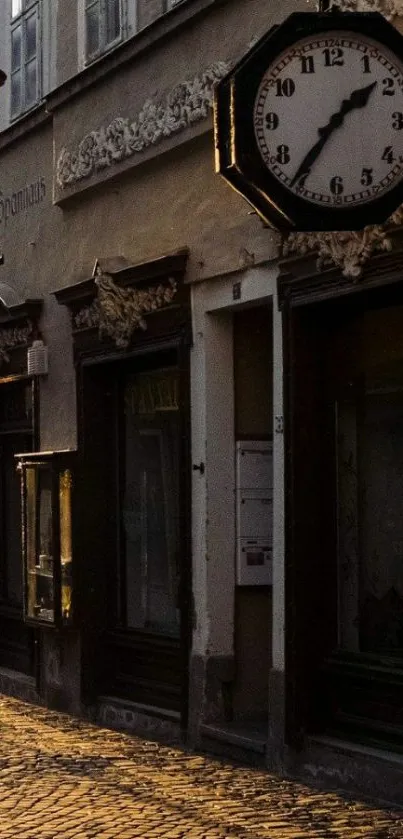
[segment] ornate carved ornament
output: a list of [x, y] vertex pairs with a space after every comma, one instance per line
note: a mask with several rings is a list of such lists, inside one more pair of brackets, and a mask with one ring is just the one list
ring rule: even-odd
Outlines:
[[29, 320], [25, 325], [11, 327], [9, 328], [0, 328], [0, 365], [4, 363], [10, 363], [10, 352], [18, 347], [29, 344], [33, 338], [34, 334], [34, 324]]
[[98, 327], [100, 340], [107, 337], [112, 339], [117, 347], [121, 349], [129, 346], [134, 331], [140, 329], [146, 331], [147, 325], [144, 316], [171, 303], [177, 291], [177, 284], [175, 280], [170, 278], [167, 283], [144, 289], [122, 288], [115, 283], [111, 275], [98, 271], [95, 277], [97, 296], [90, 304], [79, 309], [73, 316], [73, 325], [76, 330], [91, 327]]
[[[28, 346], [40, 335], [38, 325], [43, 303], [42, 299], [21, 299], [14, 287], [3, 281], [0, 285], [0, 365], [12, 362], [11, 355], [14, 350]], [[23, 366], [25, 370], [20, 370], [21, 359], [17, 360], [18, 372], [25, 372], [26, 364], [26, 356], [24, 356]]]
[[107, 126], [95, 130], [84, 136], [75, 151], [63, 147], [59, 155], [56, 166], [56, 179], [59, 186], [63, 189], [125, 159], [142, 152], [166, 138], [185, 129], [193, 124], [206, 118], [212, 108], [214, 85], [229, 71], [225, 62], [217, 62], [190, 81], [185, 81], [175, 86], [166, 97], [164, 101], [154, 102], [150, 99], [146, 100], [140, 112], [134, 119], [117, 117]]
[[283, 243], [282, 252], [284, 257], [294, 254], [304, 256], [313, 253], [317, 254], [317, 267], [318, 271], [334, 266], [340, 267], [343, 277], [356, 281], [360, 278], [365, 265], [375, 252], [392, 251], [392, 243], [391, 234], [394, 229], [403, 225], [403, 205], [389, 219], [385, 225], [379, 225], [369, 226], [360, 231], [293, 233], [288, 236]]
[[357, 11], [358, 12], [380, 12], [387, 20], [391, 21], [394, 17], [403, 15], [403, 0], [336, 0], [330, 4], [332, 9], [337, 9], [343, 12]]

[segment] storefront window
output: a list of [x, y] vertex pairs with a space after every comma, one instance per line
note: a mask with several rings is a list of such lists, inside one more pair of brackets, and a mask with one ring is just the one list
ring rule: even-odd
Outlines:
[[178, 592], [179, 557], [179, 451], [180, 437], [178, 391], [178, 378], [175, 370], [167, 369], [134, 375], [126, 382], [124, 398], [125, 451], [124, 474], [123, 522], [124, 530], [126, 578], [126, 620], [128, 628], [142, 628], [175, 636], [179, 631]]
[[[369, 352], [367, 360], [346, 386], [345, 391], [336, 403], [338, 533], [339, 641], [341, 648], [353, 652], [403, 657], [403, 359], [391, 358], [379, 364], [379, 353], [396, 357], [399, 348], [393, 346], [393, 331], [385, 325], [385, 347], [380, 343]], [[355, 362], [364, 358], [365, 341], [361, 341], [360, 351], [355, 354]], [[379, 314], [380, 324], [388, 314]]]
[[59, 476], [60, 539], [61, 582], [61, 602], [62, 620], [67, 621], [71, 618], [72, 600], [72, 516], [71, 505], [72, 475], [70, 469], [65, 469]]
[[73, 576], [72, 567], [72, 473], [65, 463], [73, 457], [71, 452], [48, 453], [19, 453], [17, 461], [17, 469], [21, 476], [23, 503], [22, 517], [23, 535], [23, 558], [25, 566], [25, 588], [24, 617], [29, 622], [39, 622], [58, 627], [71, 625], [73, 616], [72, 609]]
[[31, 467], [26, 469], [27, 519], [27, 592], [28, 596], [27, 611], [27, 617], [53, 622], [54, 614], [53, 559], [54, 555], [52, 509], [51, 472], [46, 469], [35, 469]]

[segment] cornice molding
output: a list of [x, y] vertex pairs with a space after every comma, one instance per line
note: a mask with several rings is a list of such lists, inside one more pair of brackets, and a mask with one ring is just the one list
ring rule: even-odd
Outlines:
[[332, 9], [337, 9], [343, 12], [380, 12], [387, 20], [391, 21], [395, 17], [403, 15], [403, 0], [335, 0], [331, 4]]
[[[126, 351], [132, 344], [141, 340], [141, 335], [149, 330], [147, 340], [152, 340], [152, 336], [158, 335], [162, 324], [162, 330], [181, 328], [190, 322], [190, 287], [183, 282], [189, 250], [184, 248], [144, 262], [132, 264], [123, 256], [96, 258], [91, 277], [54, 292], [58, 303], [69, 307], [75, 348], [79, 352], [110, 351], [112, 341], [118, 351]], [[151, 317], [159, 311], [163, 314], [162, 320]]]
[[97, 271], [95, 278], [97, 297], [88, 305], [82, 307], [73, 315], [73, 328], [77, 330], [81, 329], [97, 327], [100, 340], [109, 338], [113, 340], [117, 348], [125, 349], [129, 346], [133, 333], [138, 329], [146, 331], [148, 326], [143, 316], [170, 304], [177, 293], [177, 282], [172, 278], [168, 278], [166, 283], [144, 289], [123, 288], [118, 286], [110, 275]]
[[207, 118], [213, 106], [213, 93], [215, 85], [228, 71], [228, 65], [224, 62], [216, 62], [199, 75], [190, 80], [186, 80], [176, 85], [167, 95], [164, 101], [154, 102], [148, 98], [134, 120], [118, 116], [110, 123], [85, 135], [75, 150], [61, 149], [56, 164], [56, 182], [62, 190], [126, 159], [143, 152], [151, 146], [155, 146], [167, 137], [182, 131], [193, 124]]
[[75, 280], [67, 286], [53, 292], [59, 304], [68, 306], [73, 313], [79, 309], [95, 300], [97, 290], [95, 279], [98, 273], [102, 273], [113, 277], [114, 283], [123, 288], [160, 282], [165, 282], [168, 277], [174, 277], [177, 281], [182, 279], [185, 272], [189, 253], [188, 248], [182, 248], [173, 252], [167, 253], [155, 258], [136, 263], [132, 263], [123, 255], [106, 258], [96, 258], [91, 275], [85, 279]]
[[318, 271], [334, 266], [339, 268], [343, 276], [354, 281], [358, 281], [363, 272], [365, 265], [376, 252], [392, 251], [392, 241], [391, 234], [394, 229], [403, 225], [403, 206], [400, 206], [384, 225], [369, 226], [360, 231], [344, 231], [292, 233], [284, 241], [282, 247], [283, 258], [292, 255], [306, 256], [313, 253], [317, 256], [317, 267]]

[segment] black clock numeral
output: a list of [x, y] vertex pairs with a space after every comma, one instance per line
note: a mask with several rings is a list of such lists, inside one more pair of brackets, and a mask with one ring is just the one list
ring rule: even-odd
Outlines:
[[371, 71], [369, 57], [366, 53], [360, 60], [362, 62], [363, 66], [363, 73], [370, 73]]
[[292, 78], [288, 78], [284, 79], [276, 79], [276, 96], [282, 96], [291, 97], [295, 91], [295, 84]]
[[373, 170], [374, 169], [370, 168], [363, 167], [360, 181], [361, 185], [365, 186], [369, 186], [372, 184], [373, 180]]
[[306, 56], [300, 56], [301, 66], [301, 74], [311, 74], [315, 72], [314, 59], [312, 55]]
[[277, 147], [277, 152], [276, 159], [278, 163], [283, 164], [290, 162], [289, 146], [285, 145], [282, 144]]
[[393, 96], [395, 93], [394, 80], [390, 78], [385, 78], [382, 82], [383, 86], [382, 95]]
[[393, 152], [393, 147], [391, 146], [386, 146], [383, 153], [381, 159], [385, 161], [389, 164], [391, 164], [396, 161]]
[[278, 127], [279, 123], [279, 119], [277, 114], [273, 112], [268, 112], [265, 116], [266, 128], [269, 130], [274, 130]]
[[330, 190], [332, 194], [337, 196], [342, 194], [344, 190], [343, 180], [341, 176], [335, 176], [331, 178], [330, 183]]
[[402, 130], [403, 128], [403, 113], [399, 112], [393, 112], [392, 117], [393, 118], [392, 125], [393, 129], [398, 130]]
[[334, 47], [332, 48], [326, 48], [322, 51], [325, 58], [325, 67], [338, 66], [344, 66], [344, 50], [338, 47]]

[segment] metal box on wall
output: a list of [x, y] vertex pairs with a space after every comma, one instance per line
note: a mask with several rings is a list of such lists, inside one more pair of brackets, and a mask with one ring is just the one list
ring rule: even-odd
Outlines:
[[272, 529], [273, 507], [273, 476], [272, 445], [270, 441], [249, 440], [236, 442], [236, 585], [272, 585]]
[[266, 441], [250, 440], [248, 441], [237, 441], [236, 446], [236, 485], [237, 489], [272, 490], [273, 480], [272, 441]]

